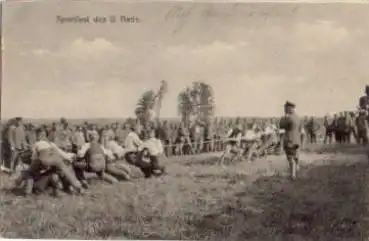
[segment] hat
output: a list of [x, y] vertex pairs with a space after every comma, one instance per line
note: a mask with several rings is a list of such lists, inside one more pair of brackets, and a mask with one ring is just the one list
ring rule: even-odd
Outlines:
[[285, 105], [283, 106], [287, 107], [291, 107], [294, 108], [297, 106], [295, 104], [289, 101], [286, 101]]

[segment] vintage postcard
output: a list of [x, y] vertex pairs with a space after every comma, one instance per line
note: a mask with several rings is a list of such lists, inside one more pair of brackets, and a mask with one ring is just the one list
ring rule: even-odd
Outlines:
[[0, 236], [7, 238], [71, 239], [248, 240], [328, 240], [366, 240], [369, 228], [369, 184], [368, 141], [369, 79], [369, 3], [290, 3], [250, 2], [246, 3], [170, 2], [37, 1], [33, 2], [7, 1], [2, 4], [1, 149], [0, 196]]

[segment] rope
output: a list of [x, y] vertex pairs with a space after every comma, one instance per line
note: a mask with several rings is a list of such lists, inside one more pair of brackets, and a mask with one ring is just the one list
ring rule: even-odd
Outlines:
[[[251, 139], [242, 138], [237, 140], [233, 138], [223, 138], [221, 139], [216, 139], [208, 141], [201, 141], [202, 144], [215, 143], [225, 143], [229, 141], [233, 141], [240, 142], [244, 141], [245, 142], [256, 142], [260, 140], [259, 138], [254, 139], [250, 140]], [[164, 147], [174, 147], [180, 144], [178, 143], [176, 144], [166, 144], [162, 146]], [[194, 141], [196, 142], [184, 143], [182, 144], [192, 145], [198, 143], [198, 142]]]

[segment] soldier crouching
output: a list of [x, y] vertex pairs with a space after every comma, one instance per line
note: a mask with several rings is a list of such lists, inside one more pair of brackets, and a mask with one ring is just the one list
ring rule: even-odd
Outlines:
[[[118, 182], [118, 179], [112, 175], [108, 174], [107, 163], [115, 159], [113, 153], [103, 147], [99, 142], [99, 137], [97, 133], [91, 132], [89, 137], [91, 142], [84, 144], [81, 149], [77, 152], [78, 161], [75, 162], [73, 166], [78, 179], [80, 180], [84, 188], [88, 188], [88, 184], [85, 176], [85, 172], [90, 172], [94, 173], [101, 179], [106, 181], [110, 183], [114, 183]], [[126, 178], [123, 175], [122, 179]]]
[[137, 159], [139, 160], [138, 165], [144, 174], [145, 178], [150, 178], [152, 175], [159, 176], [165, 173], [165, 168], [159, 164], [159, 159], [164, 153], [164, 149], [162, 144], [160, 140], [155, 137], [155, 130], [151, 129], [145, 133], [145, 140], [142, 145], [138, 147], [139, 154]]
[[81, 184], [76, 177], [73, 172], [64, 161], [73, 162], [75, 155], [73, 154], [64, 152], [53, 143], [48, 141], [45, 132], [39, 128], [36, 132], [37, 140], [32, 149], [32, 154], [30, 167], [25, 171], [21, 175], [14, 183], [18, 186], [25, 181], [25, 194], [31, 194], [36, 189], [40, 192], [44, 191], [51, 184], [55, 195], [60, 185], [59, 180], [64, 180], [64, 182], [73, 187], [78, 193], [82, 193], [82, 188]]

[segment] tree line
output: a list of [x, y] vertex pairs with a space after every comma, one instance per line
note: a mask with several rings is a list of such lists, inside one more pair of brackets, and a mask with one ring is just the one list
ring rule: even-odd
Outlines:
[[[184, 88], [178, 95], [177, 111], [182, 123], [187, 127], [194, 123], [208, 124], [212, 123], [215, 113], [215, 103], [214, 92], [211, 86], [201, 81], [195, 81], [191, 85]], [[151, 89], [144, 92], [139, 99], [135, 109], [135, 114], [139, 122], [144, 126], [146, 126], [155, 119], [159, 119], [162, 100], [163, 100], [168, 89], [168, 83], [163, 80], [158, 91], [155, 91]]]

